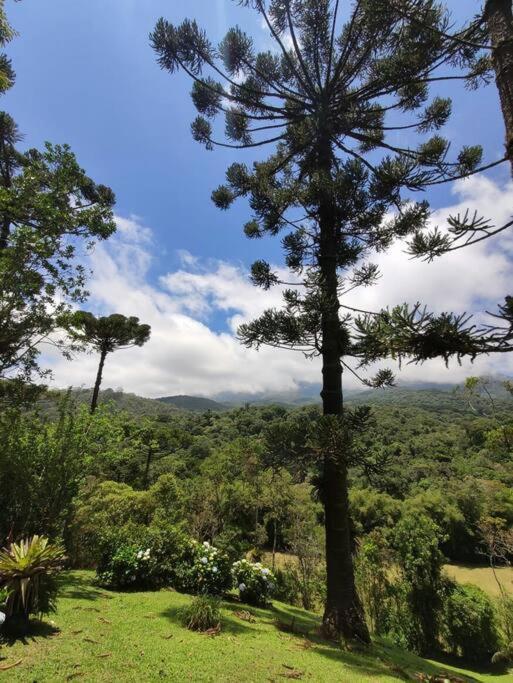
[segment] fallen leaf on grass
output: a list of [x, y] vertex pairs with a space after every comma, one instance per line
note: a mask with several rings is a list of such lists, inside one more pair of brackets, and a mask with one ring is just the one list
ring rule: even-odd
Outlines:
[[295, 644], [300, 649], [308, 650], [309, 649], [313, 647], [313, 643], [311, 641], [307, 640], [304, 640]]
[[79, 629], [81, 630], [77, 630], [71, 631], [72, 635], [77, 635], [83, 632], [83, 629]]
[[0, 666], [0, 671], [3, 671], [11, 669], [21, 664], [23, 660], [21, 659], [20, 659], [15, 662], [11, 664], [8, 664]]
[[392, 662], [386, 661], [384, 663], [387, 668], [392, 673], [400, 677], [404, 680], [412, 680], [411, 676], [408, 672], [398, 665]]
[[112, 653], [110, 652], [106, 652], [108, 653], [102, 653], [98, 655], [97, 654], [98, 658], [106, 658], [112, 656]]
[[170, 635], [162, 636], [161, 636], [163, 639], [168, 640], [172, 638], [173, 636], [173, 634], [168, 634]]
[[248, 611], [246, 610], [242, 610], [238, 611], [234, 611], [233, 614], [240, 619], [244, 621], [246, 621], [250, 623], [255, 623], [256, 621], [255, 617]]
[[281, 674], [280, 673], [280, 677], [285, 678], [291, 679], [298, 680], [302, 679], [304, 675], [304, 672], [297, 670], [293, 669], [289, 671]]
[[86, 642], [94, 644], [100, 644], [99, 642], [91, 638], [86, 637], [85, 639], [84, 637], [84, 642]]
[[460, 678], [462, 677], [455, 676], [445, 672], [435, 675], [430, 675], [422, 673], [416, 673], [415, 679], [424, 683], [465, 683], [465, 679]]
[[107, 624], [112, 624], [112, 622], [107, 619], [103, 617], [99, 617], [99, 621], [102, 623]]
[[214, 627], [202, 632], [203, 635], [205, 635], [213, 637], [219, 635], [221, 631], [221, 627], [219, 623], [218, 625]]

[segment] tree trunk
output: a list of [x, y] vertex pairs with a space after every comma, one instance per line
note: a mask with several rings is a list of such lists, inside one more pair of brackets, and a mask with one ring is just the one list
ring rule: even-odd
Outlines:
[[[323, 480], [323, 498], [325, 513], [327, 593], [323, 622], [323, 630], [326, 637], [333, 638], [355, 639], [368, 643], [370, 638], [355, 585], [350, 528], [347, 471], [347, 463], [343, 452], [334, 457], [325, 453]], [[337, 268], [337, 247], [338, 239], [335, 213], [329, 185], [332, 153], [331, 146], [327, 142], [321, 149], [319, 162], [326, 175], [326, 190], [319, 207], [320, 235], [319, 263], [321, 276], [322, 300], [322, 391], [323, 415], [343, 416], [341, 349]]]
[[276, 550], [277, 544], [277, 523], [276, 516], [273, 521], [273, 537], [272, 558], [272, 570], [274, 573], [275, 567]]
[[98, 369], [94, 388], [91, 402], [90, 411], [93, 415], [97, 407], [99, 394], [102, 378], [103, 369], [107, 352], [105, 349], [102, 349], [101, 353], [99, 366]]
[[511, 0], [487, 0], [485, 7], [485, 17], [493, 50], [492, 55], [496, 78], [496, 82], [500, 97], [501, 105], [506, 131], [506, 155], [510, 161], [513, 174], [513, 13]]
[[143, 482], [143, 490], [147, 490], [149, 486], [149, 475], [151, 464], [153, 454], [153, 450], [151, 444], [148, 447], [148, 449], [145, 467]]

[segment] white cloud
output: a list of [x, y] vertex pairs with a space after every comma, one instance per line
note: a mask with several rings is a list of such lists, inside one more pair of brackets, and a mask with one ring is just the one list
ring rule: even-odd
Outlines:
[[[89, 286], [91, 297], [87, 305], [93, 311], [104, 314], [114, 312], [137, 316], [152, 327], [152, 337], [145, 347], [114, 353], [107, 359], [103, 386], [119, 387], [147, 396], [156, 396], [185, 393], [212, 396], [223, 392], [268, 393], [294, 391], [303, 383], [318, 383], [320, 379], [320, 361], [304, 359], [301, 353], [262, 348], [259, 352], [242, 348], [235, 336], [238, 324], [259, 315], [265, 308], [280, 305], [281, 294], [279, 288], [264, 292], [252, 286], [242, 265], [215, 260], [202, 261], [186, 251], [179, 251], [180, 269], [162, 275], [155, 285], [149, 281], [148, 273], [152, 260], [153, 242], [151, 232], [135, 217], [117, 219], [119, 230], [115, 237], [95, 249], [91, 260], [94, 276]], [[493, 307], [509, 292], [513, 268], [509, 257], [513, 246], [513, 236], [506, 234], [471, 248], [454, 252], [430, 264], [409, 260], [399, 244], [377, 260], [383, 275], [377, 287], [361, 291], [346, 302], [351, 305], [372, 309], [396, 303], [422, 301], [434, 310], [479, 311]], [[475, 178], [454, 185], [455, 205], [439, 212], [433, 218], [442, 226], [447, 215], [474, 205], [482, 214], [493, 217], [498, 225], [510, 217], [513, 197], [513, 183], [501, 186], [483, 178]], [[481, 358], [474, 364], [452, 365], [448, 371], [440, 360], [420, 366], [406, 366], [400, 376], [401, 380], [459, 381], [469, 374], [513, 371], [513, 357], [503, 355], [499, 358]], [[85, 355], [71, 362], [56, 356], [47, 356], [57, 386], [91, 386], [95, 375], [97, 358]], [[346, 372], [346, 385], [355, 387], [355, 380]]]

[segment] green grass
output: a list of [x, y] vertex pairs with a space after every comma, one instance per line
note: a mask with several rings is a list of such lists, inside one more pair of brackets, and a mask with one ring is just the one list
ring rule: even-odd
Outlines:
[[[32, 634], [23, 642], [3, 643], [0, 648], [0, 668], [19, 662], [17, 666], [0, 672], [0, 681], [50, 683], [69, 681], [106, 682], [186, 681], [217, 682], [255, 682], [280, 681], [293, 678], [314, 682], [364, 683], [370, 681], [383, 683], [401, 680], [414, 680], [418, 673], [433, 675], [446, 671], [456, 672], [466, 680], [482, 681], [513, 682], [513, 675], [464, 671], [451, 668], [446, 664], [423, 660], [381, 642], [364, 652], [348, 652], [321, 640], [316, 634], [319, 622], [317, 616], [276, 602], [272, 610], [250, 608], [255, 620], [250, 622], [241, 619], [234, 613], [243, 608], [237, 602], [223, 601], [222, 606], [223, 627], [220, 636], [213, 637], [188, 631], [180, 625], [180, 609], [191, 601], [191, 597], [170, 591], [123, 594], [101, 590], [92, 585], [92, 572], [77, 572], [64, 575], [58, 611], [52, 620], [34, 626]], [[295, 628], [307, 635], [284, 632], [275, 627], [276, 619], [288, 625], [294, 620]]]
[[[491, 568], [487, 567], [478, 567], [470, 565], [446, 565], [445, 569], [449, 576], [460, 583], [469, 583], [474, 584], [493, 597], [500, 596], [500, 590]], [[496, 574], [504, 589], [513, 594], [513, 568], [509, 567], [496, 568]]]

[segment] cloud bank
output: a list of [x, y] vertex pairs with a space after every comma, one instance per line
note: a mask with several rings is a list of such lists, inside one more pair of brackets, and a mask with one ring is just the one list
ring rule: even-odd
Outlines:
[[[320, 361], [305, 359], [301, 353], [262, 348], [259, 352], [243, 348], [235, 337], [238, 324], [258, 315], [266, 308], [280, 305], [280, 288], [265, 292], [251, 286], [244, 265], [216, 260], [203, 261], [184, 251], [178, 252], [181, 267], [172, 272], [163, 273], [156, 282], [150, 280], [149, 272], [156, 249], [152, 232], [138, 217], [117, 217], [118, 234], [108, 242], [97, 246], [91, 257], [93, 276], [89, 286], [91, 296], [86, 307], [98, 314], [119, 313], [136, 316], [152, 326], [151, 340], [143, 347], [111, 354], [106, 363], [103, 387], [117, 387], [149, 397], [178, 394], [214, 396], [227, 392], [255, 394], [297, 392], [304, 383], [318, 383], [320, 379]], [[359, 291], [345, 303], [373, 310], [382, 306], [421, 301], [437, 312], [444, 310], [479, 312], [492, 309], [509, 293], [513, 270], [513, 233], [506, 233], [496, 238], [447, 255], [430, 264], [409, 259], [400, 243], [375, 259], [383, 276], [377, 286]], [[513, 203], [513, 183], [499, 184], [485, 178], [476, 177], [454, 184], [454, 205], [437, 211], [432, 220], [442, 227], [448, 214], [475, 208], [483, 215], [491, 216], [498, 226], [511, 217]], [[447, 370], [441, 361], [405, 367], [398, 377], [401, 382], [415, 381], [448, 382], [459, 381], [470, 374], [493, 373], [507, 374], [513, 371], [513, 356], [480, 358], [473, 364], [453, 365]], [[51, 354], [44, 359], [53, 372], [54, 386], [92, 386], [98, 361], [94, 355], [82, 355], [71, 362]], [[347, 387], [357, 387], [357, 381], [346, 373], [344, 380]]]

